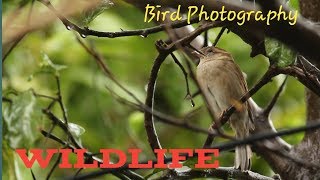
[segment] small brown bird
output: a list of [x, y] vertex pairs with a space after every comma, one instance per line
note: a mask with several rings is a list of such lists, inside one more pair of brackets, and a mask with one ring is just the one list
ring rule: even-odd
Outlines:
[[[208, 102], [208, 106], [217, 118], [230, 106], [234, 104], [236, 111], [230, 118], [230, 124], [232, 128], [236, 133], [236, 139], [242, 139], [249, 136], [249, 130], [255, 128], [251, 120], [251, 112], [248, 103], [240, 104], [239, 99], [248, 91], [247, 85], [239, 66], [235, 63], [231, 54], [222, 49], [211, 46], [201, 49], [202, 54], [197, 54], [200, 58], [200, 62], [197, 68], [197, 80], [204, 95]], [[242, 171], [249, 170], [251, 166], [252, 151], [249, 145], [245, 145], [241, 146], [237, 146], [235, 150], [235, 168], [242, 170]]]

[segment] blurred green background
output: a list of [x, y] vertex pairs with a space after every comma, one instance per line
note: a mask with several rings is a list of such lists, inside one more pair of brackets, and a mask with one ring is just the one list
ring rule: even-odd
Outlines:
[[[143, 120], [143, 114], [118, 102], [107, 92], [105, 85], [119, 92], [121, 96], [132, 100], [128, 95], [120, 91], [110, 80], [106, 78], [93, 60], [78, 43], [73, 32], [67, 30], [60, 21], [56, 21], [50, 26], [27, 35], [12, 52], [3, 64], [2, 92], [4, 96], [15, 100], [19, 103], [33, 102], [32, 110], [24, 112], [32, 115], [24, 117], [33, 129], [25, 129], [18, 120], [11, 130], [16, 130], [15, 139], [11, 137], [8, 122], [4, 122], [3, 131], [3, 179], [32, 179], [30, 170], [25, 168], [12, 149], [17, 147], [28, 148], [56, 148], [61, 146], [51, 140], [45, 140], [40, 133], [40, 129], [50, 130], [50, 121], [39, 111], [51, 102], [42, 98], [32, 99], [29, 89], [34, 89], [37, 93], [54, 96], [57, 91], [55, 80], [52, 75], [44, 73], [37, 74], [43, 61], [43, 54], [47, 54], [53, 63], [68, 66], [60, 74], [63, 101], [67, 108], [70, 122], [77, 124], [86, 130], [81, 136], [81, 142], [90, 152], [97, 152], [103, 148], [114, 148], [124, 150], [131, 148], [142, 148], [144, 153], [140, 160], [153, 158], [147, 140]], [[106, 38], [86, 37], [85, 41], [93, 44], [106, 59], [106, 63], [120, 82], [144, 102], [146, 93], [145, 89], [152, 64], [157, 54], [154, 44], [157, 39], [167, 39], [166, 33], [151, 34], [146, 38], [138, 37], [125, 37], [110, 39]], [[184, 77], [181, 71], [171, 58], [167, 58], [161, 69], [157, 83], [155, 102], [157, 110], [178, 117], [182, 117], [189, 112], [200, 107], [189, 121], [206, 129], [212, 121], [209, 116], [200, 96], [194, 98], [196, 106], [192, 107], [189, 101], [184, 99], [186, 92]], [[273, 122], [278, 129], [293, 127], [303, 124], [305, 115], [304, 88], [295, 78], [289, 78], [285, 88], [272, 112]], [[106, 10], [88, 26], [93, 29], [104, 31], [114, 31], [138, 29], [154, 26], [143, 22], [143, 13], [137, 9], [127, 4], [118, 2], [113, 6]], [[251, 87], [256, 83], [266, 70], [268, 66], [268, 60], [261, 56], [249, 58], [251, 47], [245, 43], [233, 33], [224, 33], [217, 46], [232, 53], [236, 61], [247, 75], [248, 86]], [[202, 147], [206, 136], [198, 133], [161, 123], [156, 121], [156, 126], [160, 140], [164, 148], [197, 148]], [[253, 96], [256, 103], [262, 107], [266, 106], [284, 79], [284, 76], [279, 76]], [[268, 176], [273, 174], [266, 162], [260, 157], [254, 156], [252, 170]], [[219, 158], [221, 166], [233, 166], [233, 152], [222, 152]], [[3, 1], [3, 13], [4, 17], [17, 6], [18, 1]], [[57, 178], [74, 175], [76, 169], [57, 169], [53, 176]], [[49, 168], [43, 170], [34, 165], [33, 171], [37, 178], [42, 179], [47, 175]], [[300, 141], [304, 134], [298, 134], [283, 138], [293, 145]], [[9, 103], [3, 102], [3, 118], [10, 117]], [[210, 40], [214, 41], [220, 29], [209, 30]], [[56, 127], [53, 133], [65, 140], [66, 136]], [[63, 118], [57, 104], [54, 109], [54, 113]], [[45, 6], [35, 2], [35, 8], [47, 10]], [[151, 170], [137, 170], [143, 175], [147, 175]], [[191, 79], [191, 92], [197, 91]], [[110, 174], [101, 179], [114, 179]], [[227, 133], [232, 133], [226, 124]], [[72, 21], [79, 22], [79, 18], [76, 18]], [[21, 138], [15, 143], [10, 142], [17, 139]], [[217, 138], [217, 142], [223, 140]], [[182, 57], [178, 56], [183, 63]]]

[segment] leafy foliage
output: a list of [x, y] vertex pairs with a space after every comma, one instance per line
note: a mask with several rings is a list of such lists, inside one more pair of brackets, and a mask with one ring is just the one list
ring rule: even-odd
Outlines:
[[280, 67], [285, 67], [291, 65], [295, 60], [297, 56], [297, 52], [293, 51], [293, 50], [283, 43], [282, 43], [277, 40], [270, 38], [266, 38], [265, 42], [266, 52], [268, 56], [268, 58], [269, 56], [272, 62], [273, 60], [275, 64]]
[[4, 137], [7, 141], [9, 146], [14, 149], [17, 148], [25, 148], [27, 149], [34, 146], [36, 139], [39, 138], [39, 133], [38, 128], [41, 117], [41, 112], [37, 104], [36, 99], [31, 90], [29, 90], [24, 92], [20, 93], [12, 98], [12, 103], [4, 107], [3, 114], [4, 122], [7, 129]]
[[68, 126], [70, 133], [71, 131], [72, 136], [76, 138], [77, 142], [81, 144], [81, 140], [80, 136], [85, 132], [85, 129], [82, 127], [74, 123], [70, 123], [69, 121]]
[[113, 7], [113, 2], [109, 0], [99, 0], [102, 1], [95, 6], [97, 7], [94, 7], [87, 11], [83, 13], [81, 18], [82, 20], [82, 24], [86, 26], [90, 24], [90, 22], [91, 22], [107, 9], [109, 9], [112, 5]]
[[54, 64], [50, 59], [47, 54], [43, 53], [42, 58], [42, 62], [40, 64], [40, 71], [46, 73], [51, 73], [57, 76], [59, 76], [59, 71], [63, 70], [64, 69], [68, 67], [64, 65], [62, 65]]
[[290, 7], [296, 10], [297, 10], [301, 9], [299, 7], [299, 1], [297, 0], [289, 0], [288, 3]]

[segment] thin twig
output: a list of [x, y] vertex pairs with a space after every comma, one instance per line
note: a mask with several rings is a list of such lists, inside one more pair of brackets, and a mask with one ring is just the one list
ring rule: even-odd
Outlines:
[[194, 98], [202, 93], [200, 92], [202, 91], [198, 90], [192, 94], [193, 99]]
[[297, 58], [299, 64], [300, 62], [301, 66], [305, 67], [302, 69], [304, 69], [317, 77], [320, 78], [320, 71], [316, 66], [311, 63], [304, 57], [302, 55], [298, 55]]
[[[296, 58], [298, 59], [297, 61], [298, 63], [301, 67], [305, 74], [307, 78], [311, 79], [314, 83], [320, 85], [320, 81], [319, 80], [320, 76], [320, 72], [318, 68], [310, 63], [302, 56], [299, 56], [302, 58]], [[307, 68], [305, 66], [305, 64], [308, 65], [308, 71]]]
[[163, 50], [167, 51], [172, 52], [180, 47], [187, 46], [189, 46], [189, 43], [202, 33], [207, 30], [216, 27], [218, 27], [226, 25], [227, 23], [220, 21], [213, 21], [215, 22], [207, 23], [206, 23], [198, 27], [191, 33], [187, 36], [180, 39], [170, 44], [164, 49]]
[[61, 85], [59, 76], [55, 76], [56, 81], [58, 90], [57, 96], [58, 102], [63, 113], [63, 117], [66, 124], [67, 126], [68, 124], [67, 111], [65, 105], [64, 105], [61, 93]]
[[198, 113], [202, 107], [200, 106], [194, 109], [189, 112], [188, 112], [185, 114], [183, 119], [185, 120], [183, 121], [189, 121], [193, 115], [194, 116], [197, 112]]
[[269, 115], [271, 111], [278, 99], [280, 95], [283, 90], [288, 77], [287, 75], [279, 88], [270, 102], [264, 110], [264, 112], [263, 112], [265, 115]]
[[75, 179], [80, 173], [83, 169], [84, 168], [79, 168], [81, 169], [77, 170], [74, 176]]
[[61, 159], [62, 155], [62, 153], [59, 153], [59, 154], [53, 166], [50, 170], [48, 174], [47, 175], [46, 180], [49, 180], [53, 172], [57, 167]]
[[311, 123], [306, 125], [293, 128], [290, 129], [280, 130], [276, 132], [265, 132], [256, 134], [244, 139], [240, 140], [234, 140], [234, 141], [210, 147], [211, 148], [215, 149], [219, 149], [221, 151], [225, 151], [230, 150], [236, 147], [237, 146], [239, 146], [247, 144], [253, 144], [259, 141], [263, 140], [272, 139], [278, 137], [294, 134], [311, 130], [315, 130], [320, 128], [320, 124], [319, 121], [316, 123]]
[[[125, 169], [118, 172], [112, 172], [110, 173], [121, 179], [128, 179], [126, 176], [130, 177], [134, 179], [140, 180], [144, 180], [144, 178], [138, 174], [128, 170], [126, 170]], [[65, 146], [70, 149], [72, 149], [72, 151], [73, 153], [75, 149], [80, 149], [72, 145], [65, 141], [64, 141], [58, 137], [43, 130], [41, 130], [41, 132], [44, 136], [48, 137], [47, 136], [51, 139]], [[92, 162], [93, 161], [97, 161], [99, 165], [100, 164], [104, 162], [99, 158], [93, 155], [93, 153], [86, 151], [84, 154], [86, 158], [90, 158]]]
[[66, 124], [52, 113], [51, 111], [47, 109], [43, 109], [42, 111], [51, 121], [59, 126], [67, 135], [71, 141], [76, 147], [76, 148], [81, 149], [83, 148], [75, 139], [69, 130], [69, 128], [67, 124]]
[[58, 100], [53, 100], [48, 106], [46, 109], [51, 110], [54, 105], [57, 101]]
[[94, 57], [94, 59], [99, 66], [100, 67], [101, 67], [106, 76], [111, 80], [120, 88], [136, 101], [137, 103], [142, 104], [143, 104], [135, 95], [121, 84], [114, 76], [107, 66], [104, 62], [104, 59], [102, 55], [98, 53], [95, 49], [87, 47], [77, 36], [77, 39], [80, 44], [88, 53]]
[[220, 39], [226, 28], [227, 27], [222, 27], [222, 29], [220, 31], [213, 44], [213, 46], [216, 46]]
[[[57, 123], [53, 122], [51, 127], [48, 132], [48, 134], [51, 134], [56, 126], [56, 124]], [[50, 137], [46, 136], [43, 144], [45, 145], [47, 141], [47, 139]]]
[[193, 100], [192, 96], [190, 92], [189, 84], [188, 79], [188, 74], [187, 72], [179, 61], [173, 53], [170, 53], [170, 54], [174, 61], [179, 67], [184, 75], [185, 80], [186, 84], [186, 90], [187, 92], [185, 98], [190, 100], [192, 107], [196, 106], [195, 105], [194, 101]]
[[12, 103], [12, 100], [11, 99], [6, 97], [2, 97], [2, 102], [5, 102]]
[[36, 180], [35, 174], [34, 174], [32, 169], [30, 169], [30, 170], [33, 180]]
[[[83, 28], [82, 28], [71, 22], [55, 9], [51, 3], [47, 0], [39, 0], [40, 2], [46, 6], [52, 11], [55, 13], [55, 14], [66, 27], [69, 30], [73, 30], [77, 32], [80, 36], [85, 37], [90, 36], [103, 37], [112, 38], [130, 36], [139, 36], [146, 37], [151, 34], [156, 33], [163, 31], [166, 27], [175, 28], [180, 28], [185, 26], [189, 24], [188, 23], [187, 20], [177, 21], [165, 24], [162, 24], [154, 27], [136, 30], [130, 30], [126, 31], [122, 30], [118, 32], [107, 32], [92, 30], [87, 27]], [[190, 20], [190, 24], [196, 23], [199, 22], [199, 18], [195, 17]]]
[[31, 93], [32, 92], [34, 96], [43, 98], [50, 99], [56, 101], [59, 99], [51, 96], [40, 94], [34, 91], [34, 89], [31, 89]]
[[208, 45], [209, 40], [209, 36], [208, 33], [209, 35], [208, 31], [205, 31], [204, 36], [204, 42], [203, 47], [207, 47]]
[[304, 73], [303, 69], [300, 68], [294, 65], [292, 66], [281, 68], [276, 68], [276, 71], [280, 74], [284, 74], [292, 76], [296, 78], [305, 86], [319, 96], [320, 96], [320, 83], [318, 83], [311, 78], [311, 79]]
[[200, 127], [194, 126], [190, 124], [186, 121], [187, 117], [187, 116], [181, 119], [174, 117], [170, 116], [155, 110], [151, 110], [151, 109], [145, 106], [142, 106], [138, 104], [128, 101], [130, 100], [125, 99], [110, 89], [111, 88], [106, 87], [107, 89], [114, 98], [120, 102], [124, 103], [124, 104], [134, 108], [138, 110], [143, 112], [147, 112], [151, 114], [155, 117], [161, 122], [171, 125], [187, 129], [188, 130], [193, 131], [199, 133], [207, 134], [211, 134], [218, 135], [213, 131], [211, 132], [207, 130]]

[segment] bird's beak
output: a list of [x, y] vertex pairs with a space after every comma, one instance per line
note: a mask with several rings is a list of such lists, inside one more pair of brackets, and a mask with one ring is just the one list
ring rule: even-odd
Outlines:
[[194, 51], [193, 50], [192, 55], [194, 55], [199, 58], [202, 58], [206, 56], [200, 51]]
[[202, 58], [206, 55], [204, 53], [194, 47], [190, 45], [189, 47], [194, 50], [192, 53], [194, 55], [200, 58]]

